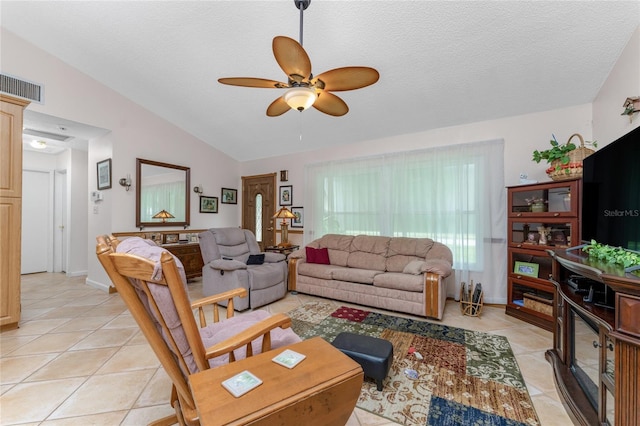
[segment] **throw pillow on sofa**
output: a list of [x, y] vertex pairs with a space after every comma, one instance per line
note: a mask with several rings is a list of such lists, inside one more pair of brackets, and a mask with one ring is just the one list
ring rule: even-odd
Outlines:
[[260, 265], [264, 264], [265, 254], [258, 254], [256, 255], [249, 255], [249, 257], [246, 263], [248, 265]]
[[326, 264], [330, 264], [329, 256], [327, 248], [323, 248], [317, 249], [310, 247], [306, 247], [306, 263]]

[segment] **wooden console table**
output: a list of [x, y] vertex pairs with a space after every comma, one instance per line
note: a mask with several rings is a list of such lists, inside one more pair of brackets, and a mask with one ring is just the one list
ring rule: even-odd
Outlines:
[[[202, 269], [204, 264], [200, 249], [198, 242], [175, 242], [177, 243], [159, 244], [161, 247], [165, 248], [178, 258], [183, 265], [185, 270], [186, 279], [191, 279], [202, 276]], [[113, 233], [114, 236], [119, 238], [124, 237], [131, 237], [135, 236], [153, 240], [159, 236], [162, 240], [167, 235], [183, 236], [197, 234], [205, 231], [203, 230], [187, 230], [181, 231], [173, 230], [171, 231], [157, 231], [123, 232]]]
[[[346, 424], [354, 408], [360, 393], [363, 379], [362, 367], [321, 338], [317, 337], [286, 347], [307, 357], [291, 370], [275, 363], [271, 360], [286, 349], [281, 348], [195, 374], [188, 378], [202, 425], [245, 425], [300, 424], [331, 425]], [[221, 382], [247, 369], [263, 381], [261, 385], [237, 398], [222, 387]]]

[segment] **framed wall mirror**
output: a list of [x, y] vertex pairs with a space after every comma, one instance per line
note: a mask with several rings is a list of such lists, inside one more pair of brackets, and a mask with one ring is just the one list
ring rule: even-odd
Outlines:
[[171, 164], [137, 158], [136, 163], [136, 227], [179, 226], [188, 226], [190, 222], [190, 168]]

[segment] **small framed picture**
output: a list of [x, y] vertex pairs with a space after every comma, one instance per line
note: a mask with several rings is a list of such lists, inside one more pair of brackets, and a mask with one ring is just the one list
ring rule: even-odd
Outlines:
[[279, 191], [279, 205], [284, 206], [291, 206], [292, 204], [292, 186], [288, 185], [289, 186], [280, 186]]
[[280, 181], [283, 182], [287, 182], [288, 180], [288, 170], [281, 170], [280, 173]]
[[237, 189], [222, 188], [221, 193], [221, 203], [224, 204], [237, 204]]
[[564, 247], [568, 246], [568, 243], [567, 238], [565, 234], [562, 230], [553, 230], [551, 233], [551, 239], [553, 243], [555, 246]]
[[292, 206], [291, 211], [295, 216], [295, 218], [292, 218], [291, 223], [291, 227], [294, 228], [303, 228], [304, 226], [304, 218], [303, 207], [293, 207]]
[[158, 245], [164, 244], [163, 243], [163, 234], [161, 233], [152, 233], [150, 239], [156, 243]]
[[526, 262], [516, 261], [514, 267], [514, 273], [538, 278], [539, 264], [532, 263]]
[[199, 239], [198, 234], [192, 233], [194, 234], [189, 234], [189, 238], [188, 239], [190, 243], [198, 243], [199, 241]]
[[218, 197], [200, 196], [200, 213], [218, 213]]
[[164, 234], [164, 243], [167, 244], [174, 244], [179, 242], [179, 234], [177, 233], [172, 233], [168, 234]]
[[112, 187], [111, 178], [112, 173], [111, 169], [112, 161], [109, 157], [109, 159], [104, 160], [97, 163], [97, 189], [100, 190], [109, 189]]

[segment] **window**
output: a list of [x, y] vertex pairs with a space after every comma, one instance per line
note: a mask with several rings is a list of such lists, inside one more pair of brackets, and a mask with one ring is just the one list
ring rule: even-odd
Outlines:
[[[494, 256], [486, 257], [496, 246], [506, 250], [505, 193], [503, 173], [503, 140], [498, 140], [347, 160], [310, 165], [305, 168], [307, 182], [305, 203], [305, 243], [328, 233], [355, 235], [381, 235], [399, 237], [426, 237], [446, 244], [453, 252], [454, 266], [457, 270], [484, 275], [492, 266]], [[495, 273], [491, 271], [486, 278], [494, 277]]]

